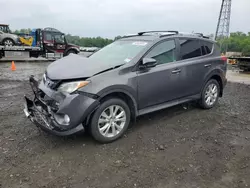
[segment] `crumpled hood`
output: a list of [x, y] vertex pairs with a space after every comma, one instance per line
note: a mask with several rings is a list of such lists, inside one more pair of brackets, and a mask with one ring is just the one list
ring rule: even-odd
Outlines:
[[60, 59], [50, 64], [47, 69], [47, 75], [50, 79], [55, 80], [74, 79], [83, 78], [87, 78], [92, 76], [98, 73], [114, 67], [116, 65], [102, 63], [102, 64], [94, 62], [94, 61], [88, 58], [79, 55], [71, 54], [70, 55]]

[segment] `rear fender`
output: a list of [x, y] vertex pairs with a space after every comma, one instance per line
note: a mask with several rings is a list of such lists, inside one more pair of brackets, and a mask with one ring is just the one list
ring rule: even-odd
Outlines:
[[201, 94], [203, 89], [203, 88], [208, 81], [213, 77], [216, 76], [220, 77], [222, 83], [221, 88], [220, 96], [222, 96], [223, 92], [223, 88], [226, 80], [225, 75], [223, 71], [224, 70], [217, 69], [213, 69], [215, 70], [212, 70], [205, 75], [204, 80], [203, 86], [200, 92]]

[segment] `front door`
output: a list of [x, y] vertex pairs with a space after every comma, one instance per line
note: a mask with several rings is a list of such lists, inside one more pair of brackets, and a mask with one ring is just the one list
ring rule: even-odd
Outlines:
[[65, 51], [66, 47], [65, 37], [64, 34], [60, 33], [54, 33], [54, 43], [55, 51], [58, 53], [63, 53]]
[[170, 39], [172, 40], [167, 40], [159, 43], [150, 50], [145, 57], [148, 58], [154, 58], [157, 62], [156, 67], [142, 69], [137, 71], [138, 89], [139, 110], [144, 108], [162, 103], [172, 100], [178, 97], [178, 94], [180, 86], [178, 84], [180, 76], [180, 70], [177, 66], [176, 57], [176, 44], [174, 39]]

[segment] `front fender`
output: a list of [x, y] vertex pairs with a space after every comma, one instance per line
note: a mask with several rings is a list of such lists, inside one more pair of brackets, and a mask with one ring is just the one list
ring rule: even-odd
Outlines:
[[131, 88], [127, 86], [122, 85], [118, 86], [117, 85], [115, 86], [111, 86], [102, 90], [97, 94], [100, 98], [100, 99], [104, 98], [104, 97], [114, 93], [122, 93], [129, 97], [132, 101], [134, 106], [136, 115], [138, 114], [137, 102], [137, 98], [136, 91], [135, 91]]

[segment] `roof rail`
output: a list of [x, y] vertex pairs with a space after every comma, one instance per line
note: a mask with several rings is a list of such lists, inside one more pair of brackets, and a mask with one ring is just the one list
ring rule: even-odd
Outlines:
[[204, 36], [203, 33], [194, 33], [194, 34], [199, 36], [203, 38], [209, 39], [209, 37], [208, 36]]
[[172, 34], [168, 34], [160, 35], [160, 38], [167, 37], [168, 36], [177, 35], [173, 33]]
[[139, 32], [138, 35], [140, 36], [146, 33], [173, 33], [177, 34], [180, 32], [176, 31], [145, 31], [143, 32]]
[[122, 36], [121, 37], [117, 39], [117, 40], [121, 39], [126, 38], [137, 36], [139, 35], [137, 34], [130, 34]]
[[[123, 36], [120, 38], [127, 38], [137, 36], [142, 36], [143, 34], [150, 33], [159, 33], [159, 36], [160, 38], [169, 36], [178, 34], [183, 35], [191, 35], [191, 36], [193, 35], [204, 38], [209, 39], [211, 39], [207, 36], [205, 36], [201, 33], [184, 33], [176, 31], [143, 31], [145, 32], [140, 32], [137, 34], [132, 34]], [[161, 33], [163, 34], [160, 34]]]

